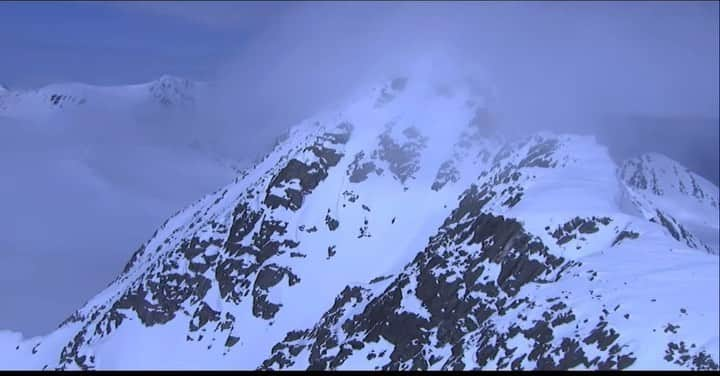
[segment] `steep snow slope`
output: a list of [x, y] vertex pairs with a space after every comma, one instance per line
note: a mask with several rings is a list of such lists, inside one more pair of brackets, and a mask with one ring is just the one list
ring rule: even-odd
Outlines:
[[415, 76], [395, 79], [358, 97], [343, 109], [320, 114], [294, 126], [272, 152], [228, 186], [197, 201], [168, 220], [135, 254], [119, 277], [47, 337], [25, 339], [6, 332], [0, 352], [3, 368], [194, 369], [317, 368], [345, 369], [604, 368], [718, 368], [718, 257], [677, 242], [662, 226], [640, 215], [607, 152], [594, 138], [544, 133], [509, 142], [497, 133], [483, 97], [460, 82], [442, 86]]
[[720, 200], [717, 186], [663, 155], [655, 153], [650, 153], [625, 161], [620, 171], [621, 176], [631, 193], [633, 201], [647, 218], [663, 225], [674, 238], [693, 248], [704, 249], [712, 253], [718, 253], [720, 240], [718, 236], [720, 229]]

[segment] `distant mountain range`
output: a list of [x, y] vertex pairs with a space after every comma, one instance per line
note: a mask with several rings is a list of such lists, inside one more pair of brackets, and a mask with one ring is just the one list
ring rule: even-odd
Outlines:
[[86, 108], [98, 110], [105, 109], [119, 109], [130, 110], [139, 106], [155, 105], [165, 107], [179, 107], [192, 106], [197, 96], [208, 85], [177, 77], [164, 75], [158, 79], [144, 84], [116, 86], [99, 86], [77, 83], [52, 84], [38, 89], [17, 91], [0, 88], [0, 116], [11, 118], [30, 120], [43, 119], [61, 112], [71, 112]]

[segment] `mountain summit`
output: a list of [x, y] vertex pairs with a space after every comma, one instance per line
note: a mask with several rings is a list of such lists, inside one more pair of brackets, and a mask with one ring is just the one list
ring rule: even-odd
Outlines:
[[[116, 279], [47, 336], [25, 339], [11, 332], [0, 336], [0, 364], [5, 368], [78, 369], [572, 369], [718, 369], [718, 287], [719, 262], [702, 230], [717, 231], [718, 189], [667, 158], [650, 155], [617, 166], [593, 137], [544, 132], [508, 140], [496, 123], [486, 95], [462, 83], [440, 84], [408, 77], [393, 78], [373, 88], [341, 109], [311, 117], [291, 128], [271, 152], [227, 186], [200, 199], [167, 220], [134, 254]], [[680, 209], [691, 199], [704, 209], [688, 215]]]

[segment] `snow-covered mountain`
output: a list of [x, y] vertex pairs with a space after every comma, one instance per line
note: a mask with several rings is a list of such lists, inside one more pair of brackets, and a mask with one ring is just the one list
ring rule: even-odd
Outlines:
[[[718, 259], [704, 231], [717, 231], [718, 189], [665, 157], [651, 155], [617, 166], [593, 137], [538, 132], [519, 140], [504, 138], [485, 97], [461, 81], [444, 84], [413, 75], [394, 79], [361, 93], [345, 107], [316, 115], [291, 128], [271, 152], [227, 186], [200, 199], [167, 220], [134, 254], [118, 278], [47, 336], [26, 339], [14, 332], [0, 333], [0, 366], [6, 368], [79, 369], [549, 369], [556, 368], [717, 369], [720, 349]], [[702, 208], [685, 214], [687, 202]]]
[[624, 163], [620, 172], [632, 195], [632, 200], [648, 220], [662, 224], [675, 239], [684, 242], [692, 248], [703, 248], [713, 253], [718, 253], [720, 220], [718, 213], [720, 200], [717, 186], [665, 156], [657, 153], [651, 153], [628, 160]]
[[70, 83], [52, 84], [41, 88], [29, 90], [10, 90], [4, 87], [0, 87], [0, 117], [36, 121], [45, 121], [60, 114], [73, 113], [90, 109], [97, 111], [104, 111], [108, 110], [132, 112], [142, 108], [176, 108], [191, 107], [199, 94], [209, 87], [207, 83], [194, 81], [169, 75], [163, 75], [159, 79], [141, 84], [113, 86], [99, 86], [80, 83]]

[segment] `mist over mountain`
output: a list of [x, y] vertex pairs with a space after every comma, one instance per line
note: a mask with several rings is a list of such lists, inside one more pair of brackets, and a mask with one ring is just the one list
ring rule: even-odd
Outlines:
[[10, 52], [0, 63], [0, 81], [9, 76], [10, 85], [0, 86], [0, 166], [7, 177], [0, 186], [2, 221], [0, 294], [6, 305], [0, 317], [0, 368], [33, 369], [717, 369], [720, 360], [719, 241], [718, 3], [705, 2], [619, 3], [392, 2], [370, 3], [172, 3], [135, 5], [119, 2], [30, 11], [11, 3], [0, 16], [0, 31], [34, 24], [23, 36], [4, 42]]
[[[650, 153], [616, 164], [595, 137], [541, 131], [520, 136], [497, 121], [493, 88], [453, 75], [438, 74], [424, 62], [400, 76], [356, 89], [344, 104], [321, 112], [294, 125], [272, 150], [224, 187], [204, 196], [169, 218], [133, 254], [119, 276], [47, 335], [29, 338], [15, 332], [3, 332], [2, 361], [10, 368], [73, 369], [208, 369], [435, 369], [672, 368], [717, 369], [717, 300], [719, 187], [662, 154]], [[659, 289], [647, 279], [675, 280], [685, 274], [684, 282]]]
[[163, 77], [147, 84], [110, 87], [100, 87], [82, 84], [55, 84], [34, 90], [0, 92], [0, 165], [6, 178], [0, 188], [0, 202], [5, 214], [0, 221], [4, 236], [0, 242], [4, 250], [0, 255], [4, 265], [10, 265], [2, 275], [0, 293], [11, 307], [0, 314], [1, 326], [16, 328], [34, 334], [47, 332], [85, 300], [107, 284], [122, 267], [134, 246], [147, 236], [148, 232], [185, 203], [230, 181], [247, 162], [220, 154], [173, 122], [192, 111], [191, 100], [196, 94], [187, 80]]

